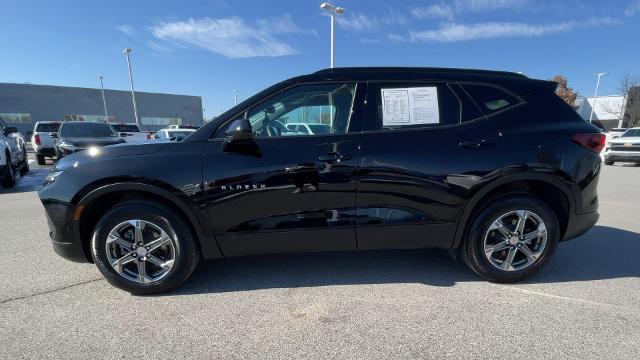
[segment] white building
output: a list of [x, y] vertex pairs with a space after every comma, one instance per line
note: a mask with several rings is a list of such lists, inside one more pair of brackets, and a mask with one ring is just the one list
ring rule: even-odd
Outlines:
[[577, 97], [575, 105], [576, 105], [578, 114], [587, 121], [589, 121], [592, 109], [594, 109], [594, 101], [595, 103], [595, 110], [593, 116], [593, 120], [597, 120], [605, 127], [606, 131], [616, 127], [622, 127], [622, 114], [624, 114], [624, 107], [626, 104], [626, 97], [619, 95], [612, 95], [608, 96], [598, 96], [596, 100], [594, 97]]

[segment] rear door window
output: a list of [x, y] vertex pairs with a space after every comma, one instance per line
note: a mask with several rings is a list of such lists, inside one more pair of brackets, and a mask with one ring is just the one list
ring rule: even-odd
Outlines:
[[522, 101], [505, 91], [497, 87], [487, 85], [473, 84], [461, 84], [461, 86], [476, 103], [481, 110], [486, 115], [490, 115], [505, 110], [518, 104]]
[[363, 130], [368, 131], [438, 127], [443, 126], [461, 124], [461, 102], [446, 83], [400, 83], [370, 83], [367, 92], [368, 101], [373, 103], [373, 107], [368, 107], [368, 113]]
[[49, 132], [49, 133], [53, 132], [57, 132], [61, 124], [57, 123], [41, 123], [43, 124], [38, 124], [35, 130], [37, 132]]

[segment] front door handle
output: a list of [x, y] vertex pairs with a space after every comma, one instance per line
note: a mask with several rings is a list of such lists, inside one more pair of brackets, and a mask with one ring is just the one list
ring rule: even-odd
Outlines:
[[340, 154], [336, 152], [332, 152], [325, 155], [318, 156], [318, 160], [322, 162], [330, 163], [344, 161], [353, 159], [351, 158], [353, 157], [349, 154]]
[[468, 139], [460, 142], [459, 145], [461, 147], [472, 149], [478, 148], [482, 146], [493, 144], [496, 141], [489, 139]]

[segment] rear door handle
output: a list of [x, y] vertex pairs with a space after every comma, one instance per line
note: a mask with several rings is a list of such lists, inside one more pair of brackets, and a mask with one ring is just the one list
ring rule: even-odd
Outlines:
[[461, 147], [472, 149], [478, 148], [482, 146], [487, 145], [494, 144], [495, 142], [494, 140], [488, 139], [468, 139], [460, 142], [459, 145]]

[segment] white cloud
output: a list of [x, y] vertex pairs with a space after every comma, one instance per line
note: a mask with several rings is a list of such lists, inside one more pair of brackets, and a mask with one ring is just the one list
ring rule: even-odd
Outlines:
[[627, 16], [633, 16], [637, 14], [640, 14], [640, 0], [636, 0], [632, 2], [631, 2], [624, 11], [624, 14]]
[[281, 17], [266, 20], [262, 19], [257, 21], [256, 26], [252, 26], [238, 17], [216, 19], [208, 18], [195, 19], [191, 18], [184, 21], [167, 22], [151, 27], [151, 33], [157, 39], [166, 41], [179, 46], [192, 46], [213, 52], [229, 58], [243, 58], [264, 56], [269, 57], [291, 55], [296, 53], [295, 49], [273, 35], [278, 34], [306, 32], [293, 23], [290, 16], [286, 14]]
[[466, 24], [448, 23], [435, 30], [417, 31], [410, 32], [406, 38], [398, 35], [389, 36], [390, 40], [398, 41], [429, 42], [454, 42], [496, 38], [517, 37], [538, 37], [553, 34], [567, 32], [579, 27], [607, 25], [618, 24], [618, 21], [608, 18], [601, 19], [591, 19], [583, 22], [571, 21], [541, 25], [511, 22], [495, 22]]
[[134, 28], [128, 25], [121, 25], [117, 27], [116, 26], [116, 30], [125, 34], [126, 35], [132, 35], [135, 30]]
[[424, 7], [418, 7], [411, 9], [411, 14], [418, 19], [424, 19], [443, 18], [450, 19], [454, 17], [454, 12], [452, 8], [448, 4], [442, 3]]
[[532, 2], [529, 0], [456, 0], [456, 8], [460, 11], [485, 11], [507, 9], [519, 9], [523, 8]]
[[359, 32], [374, 31], [377, 25], [377, 19], [373, 18], [361, 13], [346, 13], [348, 14], [339, 15], [334, 18], [338, 26], [350, 31]]

